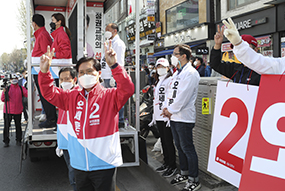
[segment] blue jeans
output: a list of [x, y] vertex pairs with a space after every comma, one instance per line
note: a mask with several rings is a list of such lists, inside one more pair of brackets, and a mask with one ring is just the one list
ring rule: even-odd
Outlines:
[[198, 181], [198, 158], [193, 142], [193, 133], [192, 131], [195, 125], [195, 123], [191, 123], [177, 122], [171, 121], [170, 123], [173, 136], [176, 147], [178, 151], [180, 167], [182, 176], [183, 175], [188, 176], [191, 181]]
[[[119, 112], [119, 123], [124, 123], [124, 105]], [[112, 88], [112, 86], [110, 86], [110, 79], [104, 79], [103, 86], [106, 88]]]
[[70, 185], [73, 186], [74, 191], [76, 191], [76, 185], [75, 180], [74, 169], [71, 167], [70, 162], [70, 157], [68, 151], [69, 150], [63, 149], [63, 154], [66, 164], [68, 168], [68, 172]]

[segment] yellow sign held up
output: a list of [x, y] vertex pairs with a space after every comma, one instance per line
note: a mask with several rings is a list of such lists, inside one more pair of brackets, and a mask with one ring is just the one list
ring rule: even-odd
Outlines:
[[155, 17], [153, 16], [147, 16], [147, 21], [151, 22], [155, 22]]
[[204, 115], [211, 114], [211, 98], [202, 98], [202, 114]]

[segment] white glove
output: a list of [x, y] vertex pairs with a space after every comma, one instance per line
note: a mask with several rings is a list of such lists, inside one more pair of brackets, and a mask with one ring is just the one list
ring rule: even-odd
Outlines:
[[110, 85], [111, 87], [115, 87], [116, 83], [114, 78], [112, 76], [110, 80]]
[[242, 39], [232, 19], [229, 16], [228, 21], [228, 22], [225, 20], [221, 21], [223, 22], [223, 24], [228, 28], [224, 30], [224, 34], [227, 39], [234, 45], [235, 45], [239, 44], [242, 40]]
[[56, 150], [56, 154], [59, 158], [60, 157], [63, 155], [63, 150], [58, 148], [57, 146]]

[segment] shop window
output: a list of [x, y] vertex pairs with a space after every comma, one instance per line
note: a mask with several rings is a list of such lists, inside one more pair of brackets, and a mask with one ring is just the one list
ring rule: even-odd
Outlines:
[[258, 43], [259, 52], [265, 56], [273, 57], [273, 40], [271, 36], [272, 35], [266, 35], [268, 36], [256, 37], [256, 39]]
[[250, 4], [254, 2], [256, 2], [259, 0], [228, 0], [228, 10], [232, 10], [242, 6], [244, 6], [248, 4]]
[[198, 13], [199, 4], [198, 0], [188, 0], [171, 8], [167, 10], [166, 11], [166, 32], [168, 33], [187, 28], [197, 25], [199, 22], [199, 11]]
[[281, 57], [285, 57], [285, 32], [282, 32], [281, 35], [281, 42], [280, 40], [281, 44]]

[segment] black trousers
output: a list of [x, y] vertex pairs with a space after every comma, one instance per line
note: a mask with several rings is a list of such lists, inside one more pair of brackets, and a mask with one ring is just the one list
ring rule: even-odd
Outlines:
[[117, 169], [116, 168], [112, 168], [112, 169], [101, 170], [93, 171], [83, 171], [75, 169], [74, 170], [75, 179], [77, 191], [115, 191], [116, 181], [116, 173]]
[[49, 122], [49, 120], [53, 120], [57, 121], [56, 107], [50, 103], [42, 96], [38, 82], [38, 75], [34, 75], [34, 80], [39, 93], [40, 99], [42, 103], [44, 110], [46, 114], [46, 118]]
[[162, 121], [156, 121], [157, 126], [160, 134], [161, 141], [163, 152], [164, 160], [164, 164], [172, 168], [176, 168], [176, 153], [174, 145], [173, 140], [172, 132], [170, 127], [166, 127], [166, 122]]
[[4, 122], [3, 137], [3, 141], [4, 143], [8, 143], [10, 142], [9, 133], [9, 129], [11, 124], [12, 118], [14, 119], [16, 130], [16, 141], [20, 141], [22, 140], [22, 136], [21, 119], [21, 114], [8, 114], [4, 113]]

